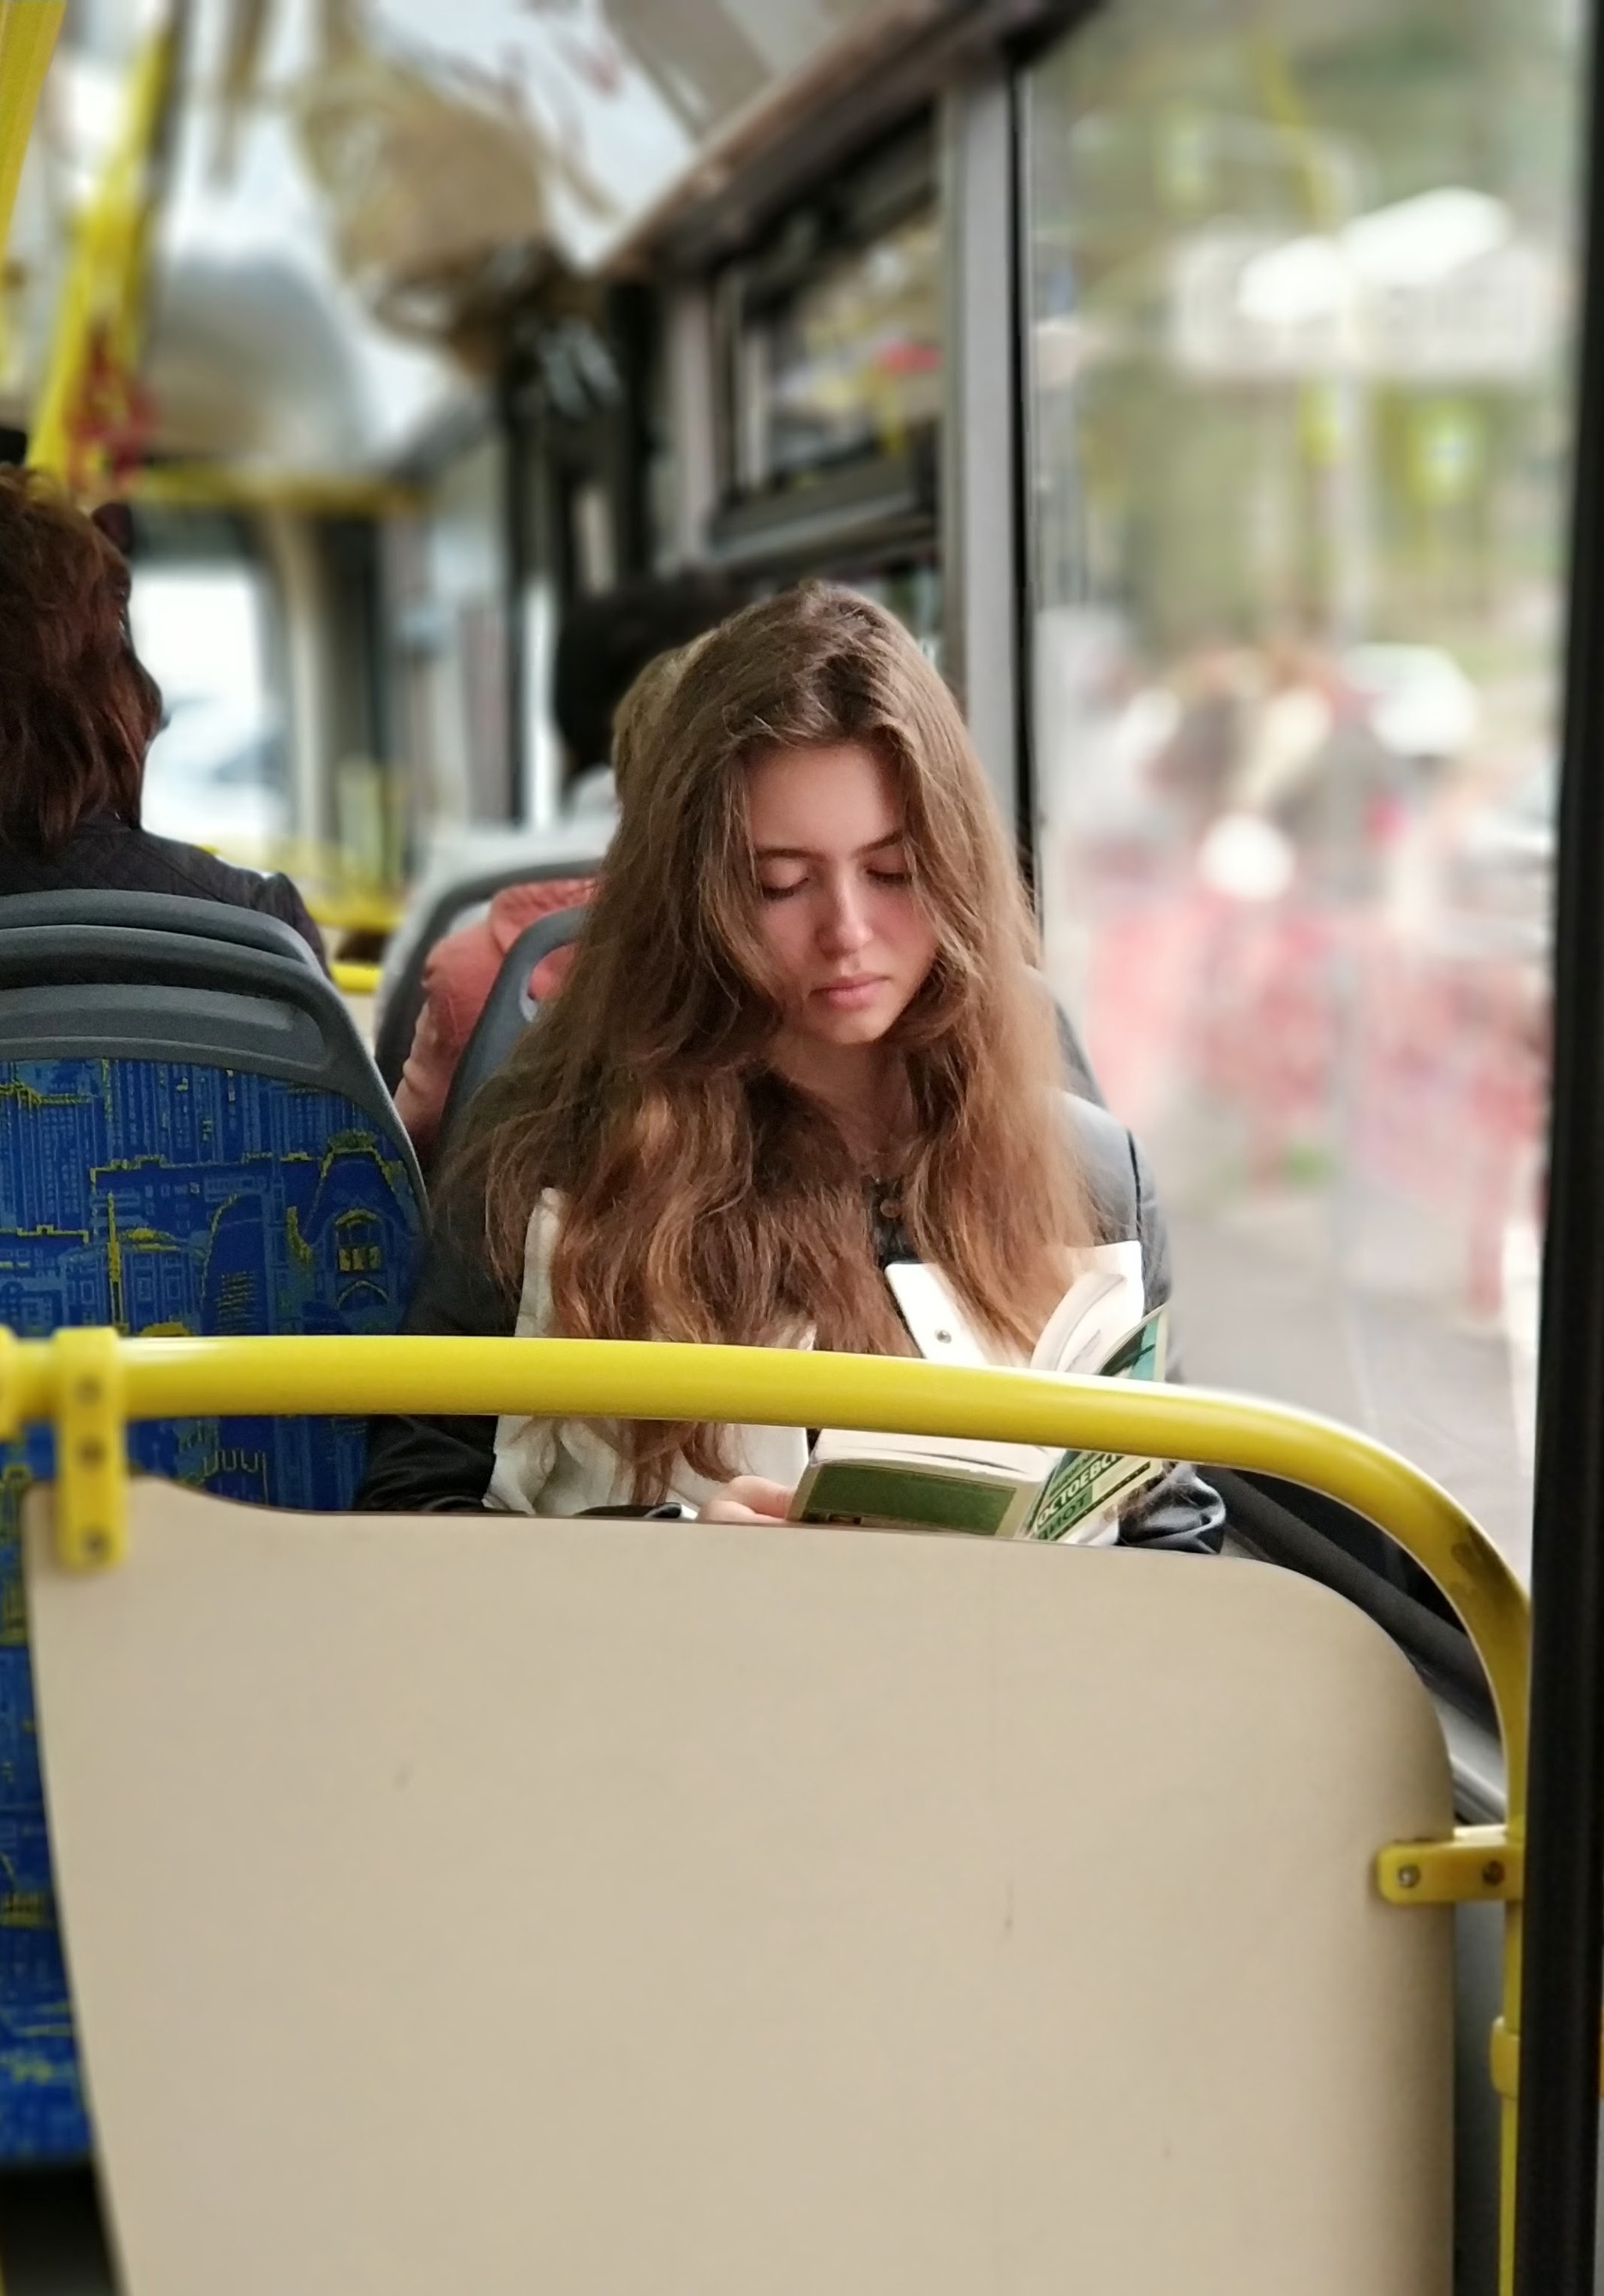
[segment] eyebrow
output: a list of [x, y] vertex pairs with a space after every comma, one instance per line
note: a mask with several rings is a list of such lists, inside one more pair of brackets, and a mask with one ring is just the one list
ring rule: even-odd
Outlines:
[[[755, 849], [755, 858], [759, 861], [786, 859], [802, 861], [817, 859], [821, 857], [813, 849], [772, 846], [762, 846]], [[899, 829], [857, 850], [852, 858], [862, 858], [906, 841], [906, 832]]]

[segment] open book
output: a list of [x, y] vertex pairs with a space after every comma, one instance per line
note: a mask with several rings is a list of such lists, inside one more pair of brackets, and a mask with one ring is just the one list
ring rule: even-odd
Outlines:
[[[1069, 1450], [963, 1438], [825, 1430], [817, 1439], [794, 1499], [793, 1519], [811, 1523], [917, 1528], [1081, 1544], [1102, 1543], [1115, 1536], [1116, 1505], [1163, 1472], [1163, 1463], [1096, 1451]], [[1161, 1379], [1164, 1369], [1167, 1311], [1145, 1312], [1139, 1244], [1098, 1246], [1046, 1324], [1029, 1362], [1032, 1371]], [[892, 1267], [886, 1275], [897, 1297], [925, 1271]], [[960, 1360], [985, 1361], [977, 1341], [965, 1332]]]

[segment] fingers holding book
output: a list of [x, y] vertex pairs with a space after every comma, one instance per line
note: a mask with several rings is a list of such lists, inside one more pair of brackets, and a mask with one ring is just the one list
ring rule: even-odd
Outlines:
[[783, 1522], [789, 1518], [794, 1495], [782, 1485], [762, 1477], [746, 1475], [736, 1477], [723, 1486], [718, 1494], [700, 1507], [698, 1520], [712, 1521], [761, 1522]]

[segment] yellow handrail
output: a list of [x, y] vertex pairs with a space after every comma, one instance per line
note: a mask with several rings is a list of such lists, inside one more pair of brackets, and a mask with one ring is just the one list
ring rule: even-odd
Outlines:
[[331, 964], [330, 971], [335, 986], [345, 994], [352, 996], [372, 996], [376, 992], [382, 974], [382, 968], [374, 964], [340, 960]]
[[394, 931], [406, 908], [403, 898], [381, 891], [341, 890], [301, 882], [301, 888], [308, 910], [318, 923], [333, 931], [371, 931], [385, 935]]
[[[84, 1466], [92, 1481], [115, 1446], [116, 1420], [249, 1414], [411, 1413], [676, 1419], [942, 1433], [1178, 1458], [1264, 1473], [1325, 1492], [1373, 1521], [1430, 1575], [1461, 1619], [1489, 1678], [1505, 1748], [1509, 1844], [1524, 1843], [1529, 1640], [1527, 1596], [1490, 1539], [1448, 1493], [1411, 1463], [1367, 1436], [1294, 1406], [1205, 1390], [794, 1350], [627, 1342], [421, 1337], [120, 1340], [107, 1333], [66, 1331], [45, 1341], [20, 1341], [0, 1332], [0, 1434], [67, 1414], [86, 1434]], [[1516, 2106], [1508, 2079], [1501, 2085], [1501, 2287], [1511, 2281]], [[1500, 2058], [1507, 2066], [1518, 2047], [1521, 1906], [1507, 1901]], [[79, 1559], [111, 1560], [119, 1550], [120, 1527], [105, 1521], [79, 1539]], [[73, 1447], [64, 1427], [58, 1516], [67, 1513]]]
[[259, 470], [231, 463], [168, 463], [143, 469], [126, 488], [128, 498], [137, 502], [185, 507], [276, 508], [317, 516], [384, 519], [416, 512], [424, 498], [420, 490], [391, 480], [364, 474]]
[[[244, 1412], [274, 1414], [415, 1412], [710, 1420], [949, 1433], [1193, 1460], [1259, 1472], [1323, 1489], [1378, 1523], [1426, 1569], [1460, 1614], [1487, 1669], [1505, 1742], [1512, 1807], [1524, 1800], [1527, 1642], [1526, 1595], [1500, 1554], [1455, 1500], [1419, 1470], [1374, 1439], [1294, 1406], [1204, 1390], [807, 1351], [633, 1342], [405, 1337], [122, 1340], [118, 1349], [129, 1419]], [[59, 1406], [58, 1341], [17, 1342], [13, 1390], [22, 1420], [53, 1418]]]

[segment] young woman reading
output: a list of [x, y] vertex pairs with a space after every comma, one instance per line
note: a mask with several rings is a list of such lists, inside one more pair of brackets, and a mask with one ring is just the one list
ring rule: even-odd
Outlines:
[[[407, 1328], [921, 1352], [884, 1277], [888, 1265], [919, 1261], [996, 1362], [1023, 1362], [1073, 1275], [1078, 1248], [1129, 1235], [1140, 1241], [1148, 1306], [1168, 1294], [1167, 1254], [1148, 1177], [1131, 1136], [1104, 1111], [1064, 1094], [1051, 1007], [1033, 967], [1035, 936], [1001, 824], [952, 698], [894, 619], [852, 593], [810, 586], [742, 611], [650, 680], [650, 724], [628, 719], [639, 753], [592, 917], [566, 985], [477, 1102], [445, 1183], [428, 1265]], [[557, 1515], [675, 1501], [718, 1520], [783, 1518], [808, 1452], [804, 1431], [639, 1422], [607, 1427], [525, 1419], [376, 1422], [363, 1505], [385, 1508], [492, 1507]], [[1189, 1469], [1177, 1468], [1131, 1505], [1121, 1537], [1174, 1546], [1217, 1546], [1221, 1504]]]

